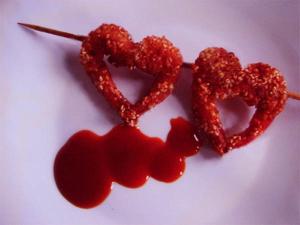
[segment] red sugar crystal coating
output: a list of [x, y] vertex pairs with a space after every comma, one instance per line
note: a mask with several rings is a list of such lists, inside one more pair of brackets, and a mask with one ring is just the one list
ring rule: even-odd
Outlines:
[[[222, 48], [207, 48], [201, 52], [193, 65], [193, 83], [192, 87], [193, 97], [193, 110], [197, 131], [197, 135], [201, 137], [205, 136], [211, 143], [216, 151], [223, 154], [234, 148], [240, 147], [248, 143], [264, 132], [276, 116], [282, 111], [287, 98], [287, 89], [285, 80], [278, 70], [266, 64], [261, 63], [251, 64], [242, 70], [239, 60], [233, 53], [229, 52]], [[216, 105], [216, 101], [235, 97], [240, 96], [249, 106], [255, 106], [256, 110], [251, 120], [248, 128], [237, 134], [227, 137], [223, 128]]]
[[[149, 36], [145, 38], [140, 42], [134, 43], [131, 37], [127, 31], [121, 27], [111, 24], [104, 24], [90, 33], [83, 42], [80, 55], [81, 62], [99, 92], [101, 92], [114, 109], [118, 112], [123, 121], [130, 126], [135, 126], [139, 117], [145, 112], [161, 102], [170, 94], [178, 77], [180, 68], [182, 64], [182, 57], [178, 49], [169, 41], [164, 37]], [[126, 66], [132, 69], [139, 69], [154, 76], [154, 81], [152, 86], [147, 95], [134, 104], [128, 101], [122, 94], [113, 81], [110, 73], [104, 60], [104, 56], [108, 56], [108, 61], [117, 66]]]

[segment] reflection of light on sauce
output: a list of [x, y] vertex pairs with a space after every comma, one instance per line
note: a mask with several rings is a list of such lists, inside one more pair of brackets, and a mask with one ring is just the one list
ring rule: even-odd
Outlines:
[[165, 142], [158, 138], [149, 137], [143, 134], [139, 129], [122, 125], [118, 125], [105, 135], [99, 136], [90, 131], [84, 130], [78, 132], [72, 136], [59, 152], [55, 160], [54, 171], [55, 179], [59, 190], [65, 198], [78, 207], [87, 208], [93, 207], [101, 203], [109, 194], [111, 190], [112, 182], [116, 182], [126, 187], [135, 188], [142, 186], [150, 176], [160, 181], [167, 182], [173, 182], [183, 174], [185, 167], [185, 157], [193, 155], [199, 150], [199, 142], [195, 139], [193, 129], [189, 123], [181, 118], [171, 120], [171, 129]]

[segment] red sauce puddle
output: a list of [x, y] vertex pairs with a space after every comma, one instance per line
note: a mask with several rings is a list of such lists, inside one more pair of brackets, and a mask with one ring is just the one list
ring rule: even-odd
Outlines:
[[82, 208], [89, 208], [94, 207], [104, 201], [111, 191], [112, 182], [116, 182], [126, 187], [135, 188], [142, 186], [150, 176], [155, 179], [164, 182], [172, 182], [179, 178], [183, 173], [185, 169], [185, 157], [192, 156], [198, 152], [200, 144], [194, 135], [193, 128], [184, 118], [171, 119], [171, 127], [165, 143], [160, 138], [149, 137], [143, 134], [139, 129], [122, 125], [118, 125], [105, 135], [99, 136], [91, 131], [85, 130], [80, 131], [74, 134], [60, 150], [56, 157], [54, 167], [54, 174], [56, 183], [58, 188], [64, 197], [73, 204]]

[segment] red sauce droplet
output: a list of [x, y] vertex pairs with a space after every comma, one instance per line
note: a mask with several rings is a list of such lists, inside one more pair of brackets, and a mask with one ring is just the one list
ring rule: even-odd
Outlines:
[[201, 144], [195, 137], [192, 126], [185, 120], [181, 118], [171, 119], [171, 129], [165, 142], [158, 138], [150, 137], [146, 136], [137, 128], [121, 125], [115, 127], [105, 135], [99, 136], [92, 132], [86, 130], [80, 131], [73, 135], [61, 149], [57, 155], [54, 166], [55, 181], [59, 190], [66, 199], [78, 207], [87, 208], [95, 207], [106, 199], [111, 190], [112, 182], [116, 182], [126, 187], [135, 188], [142, 186], [150, 176], [160, 181], [167, 182], [171, 182], [177, 179], [183, 174], [185, 167], [185, 157], [193, 155], [197, 153]]

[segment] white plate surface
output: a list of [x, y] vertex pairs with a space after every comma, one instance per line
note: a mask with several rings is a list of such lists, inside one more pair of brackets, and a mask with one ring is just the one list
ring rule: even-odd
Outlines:
[[[0, 138], [0, 225], [7, 225], [38, 225], [101, 224], [109, 225], [124, 224], [174, 225], [225, 224], [299, 224], [300, 218], [299, 170], [300, 160], [299, 156], [300, 102], [288, 100], [285, 110], [262, 136], [250, 144], [221, 158], [214, 157], [208, 147], [203, 148], [201, 153], [188, 159], [186, 172], [182, 178], [171, 184], [161, 183], [151, 179], [142, 188], [131, 190], [115, 184], [111, 194], [103, 204], [88, 210], [77, 208], [64, 199], [57, 189], [53, 177], [53, 161], [58, 150], [72, 134], [81, 129], [88, 129], [103, 134], [120, 121], [101, 96], [97, 94], [78, 61], [79, 46], [78, 42], [26, 30], [16, 25], [18, 21], [38, 24], [80, 34], [86, 34], [102, 23], [116, 23], [126, 28], [137, 41], [150, 34], [165, 35], [180, 49], [186, 61], [193, 61], [202, 49], [212, 46], [222, 46], [236, 53], [240, 58], [243, 65], [260, 61], [268, 63], [279, 69], [285, 76], [290, 90], [300, 91], [299, 53], [300, 49], [299, 38], [299, 0], [208, 1], [168, 1], [154, 0], [150, 1], [50, 0], [0, 0]], [[178, 116], [189, 117], [189, 106], [191, 74], [185, 70], [174, 94], [140, 119], [140, 126], [143, 132], [149, 135], [164, 138], [169, 130], [169, 119]], [[228, 128], [234, 122], [234, 129], [244, 127], [251, 113], [240, 103], [230, 103], [222, 106], [223, 120]], [[128, 78], [122, 74], [124, 70], [115, 70], [117, 83], [131, 100], [142, 88], [146, 79], [135, 76]], [[228, 105], [243, 107], [238, 110], [230, 110]], [[232, 111], [241, 113], [236, 115]]]

